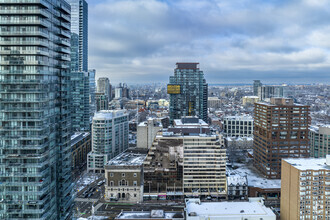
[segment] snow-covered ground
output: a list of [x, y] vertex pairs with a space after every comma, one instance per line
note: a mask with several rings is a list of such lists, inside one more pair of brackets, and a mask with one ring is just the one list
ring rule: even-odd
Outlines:
[[77, 183], [75, 187], [76, 191], [78, 191], [82, 190], [82, 189], [96, 180], [100, 178], [100, 176], [96, 174], [92, 173], [85, 173], [77, 182]]

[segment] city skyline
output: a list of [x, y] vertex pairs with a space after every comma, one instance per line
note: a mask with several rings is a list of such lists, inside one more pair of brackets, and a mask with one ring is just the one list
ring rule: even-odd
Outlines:
[[175, 62], [200, 62], [207, 81], [218, 83], [237, 83], [259, 79], [267, 83], [329, 83], [328, 70], [330, 66], [329, 51], [330, 46], [326, 39], [330, 30], [328, 9], [330, 3], [326, 1], [248, 1], [191, 1], [160, 1], [152, 0], [130, 1], [97, 0], [99, 1], [89, 1], [90, 66], [98, 70], [96, 78], [103, 77], [109, 77], [112, 82], [117, 83], [124, 81], [128, 83], [155, 82], [166, 82]]

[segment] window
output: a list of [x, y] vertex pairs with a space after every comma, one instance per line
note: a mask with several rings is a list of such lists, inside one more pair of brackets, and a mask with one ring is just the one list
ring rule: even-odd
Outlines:
[[125, 177], [125, 173], [122, 173], [122, 177]]
[[110, 181], [110, 186], [113, 186], [114, 184], [114, 182], [112, 181]]
[[137, 197], [137, 194], [134, 194], [134, 197]]
[[136, 177], [137, 177], [137, 173], [134, 173], [133, 176]]
[[137, 186], [137, 181], [134, 181], [133, 184], [135, 186]]

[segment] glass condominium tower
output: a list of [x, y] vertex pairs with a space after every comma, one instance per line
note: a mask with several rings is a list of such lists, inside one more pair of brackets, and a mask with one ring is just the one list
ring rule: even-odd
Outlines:
[[196, 116], [205, 121], [206, 123], [208, 120], [207, 104], [208, 96], [208, 85], [204, 77], [204, 73], [199, 68], [199, 63], [177, 63], [174, 72], [174, 76], [170, 76], [170, 80], [168, 85], [167, 92], [170, 96], [170, 119], [172, 123], [174, 119], [180, 119], [184, 116]]
[[68, 4], [69, 2], [71, 6], [71, 42], [72, 46], [71, 51], [71, 71], [83, 71], [88, 72], [88, 3], [84, 0], [67, 0]]
[[71, 151], [70, 147], [71, 127], [70, 104], [70, 6], [65, 0], [0, 0], [0, 118], [0, 219], [72, 219], [73, 185], [71, 174]]

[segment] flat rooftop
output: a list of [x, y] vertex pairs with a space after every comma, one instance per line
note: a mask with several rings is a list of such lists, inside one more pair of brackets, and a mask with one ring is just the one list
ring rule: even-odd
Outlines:
[[123, 116], [127, 114], [125, 110], [102, 110], [96, 113], [95, 114], [93, 118], [93, 120], [111, 120], [112, 118], [119, 117]]
[[77, 144], [76, 143], [90, 135], [90, 133], [88, 132], [75, 132], [71, 137], [71, 145]]
[[298, 158], [296, 159], [291, 158], [287, 159], [282, 159], [285, 161], [290, 164], [297, 169], [302, 171], [309, 170], [330, 170], [330, 165], [327, 165], [326, 162], [326, 158]]
[[264, 207], [263, 203], [255, 201], [251, 202], [199, 202], [194, 202], [194, 200], [190, 201], [186, 201], [186, 206], [187, 214], [194, 213], [198, 216], [215, 216], [231, 218], [235, 218], [252, 216], [257, 217], [264, 217], [268, 216], [272, 217], [276, 217], [270, 208]]
[[151, 212], [145, 211], [137, 212], [139, 211], [133, 212], [135, 211], [129, 212], [131, 211], [124, 211], [119, 214], [115, 219], [148, 219], [148, 218], [152, 219], [156, 218], [157, 219], [184, 219], [184, 216], [182, 212], [168, 212], [161, 210], [152, 210]]
[[113, 166], [137, 166], [142, 165], [144, 160], [145, 160], [147, 153], [144, 153], [132, 152], [127, 151], [120, 154], [114, 158], [109, 161], [106, 165]]

